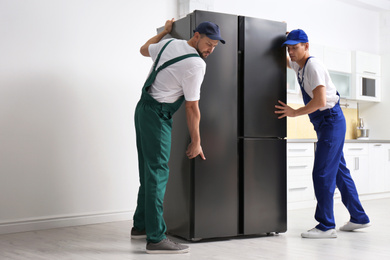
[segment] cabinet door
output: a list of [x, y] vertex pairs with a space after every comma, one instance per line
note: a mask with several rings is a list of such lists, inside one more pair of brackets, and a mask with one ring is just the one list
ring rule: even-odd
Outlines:
[[350, 171], [352, 178], [353, 179], [359, 194], [366, 194], [370, 192], [369, 181], [369, 176], [368, 169], [369, 171], [368, 156], [366, 155], [346, 155], [345, 158], [347, 166]]
[[370, 189], [369, 188], [369, 175], [368, 152], [369, 148], [367, 143], [346, 143], [344, 146], [344, 155], [348, 169], [350, 170], [351, 174], [357, 188], [358, 193], [361, 194], [369, 193]]
[[370, 192], [372, 193], [385, 192], [385, 177], [386, 155], [385, 146], [382, 144], [376, 143], [378, 144], [370, 144], [369, 147], [369, 184]]
[[384, 180], [385, 186], [385, 191], [388, 192], [390, 191], [390, 144], [384, 144], [385, 156], [385, 182]]
[[381, 72], [381, 60], [379, 55], [357, 51], [355, 53], [355, 59], [356, 73], [369, 74], [373, 75], [380, 76]]
[[329, 71], [329, 74], [335, 86], [341, 97], [342, 98], [350, 98], [351, 96], [351, 74], [338, 72]]
[[352, 72], [351, 59], [351, 51], [336, 48], [328, 47], [324, 47], [324, 63], [328, 70], [339, 72], [350, 73]]

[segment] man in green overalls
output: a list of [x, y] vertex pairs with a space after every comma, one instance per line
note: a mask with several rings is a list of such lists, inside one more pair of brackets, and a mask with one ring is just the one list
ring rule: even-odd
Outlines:
[[141, 98], [137, 105], [135, 113], [135, 123], [139, 164], [140, 186], [138, 194], [137, 207], [133, 219], [134, 225], [130, 234], [133, 239], [142, 238], [147, 240], [146, 253], [185, 253], [189, 251], [189, 247], [169, 240], [165, 235], [166, 227], [163, 217], [163, 201], [169, 173], [168, 164], [170, 155], [171, 143], [172, 116], [185, 100], [187, 123], [191, 140], [186, 152], [187, 157], [191, 159], [198, 156], [205, 160], [201, 145], [199, 129], [200, 113], [198, 104], [200, 97], [200, 88], [205, 74], [206, 64], [203, 59], [212, 53], [219, 41], [225, 43], [220, 34], [219, 27], [211, 22], [204, 22], [198, 25], [191, 40], [166, 39], [162, 40], [163, 37], [171, 32], [174, 19], [166, 21], [163, 31], [150, 39], [141, 47], [140, 51], [143, 56], [151, 57], [154, 62], [151, 72], [143, 87]]

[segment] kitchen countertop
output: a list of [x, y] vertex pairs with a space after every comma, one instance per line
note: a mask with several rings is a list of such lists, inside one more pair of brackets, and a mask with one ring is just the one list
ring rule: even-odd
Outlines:
[[[386, 140], [370, 139], [348, 139], [344, 141], [346, 142], [344, 143], [390, 143], [390, 140]], [[287, 139], [287, 142], [290, 143], [312, 143], [317, 142], [317, 139]]]

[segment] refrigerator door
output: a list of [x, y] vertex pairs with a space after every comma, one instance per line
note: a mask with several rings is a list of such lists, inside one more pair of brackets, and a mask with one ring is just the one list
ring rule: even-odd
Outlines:
[[286, 24], [284, 23], [248, 17], [239, 17], [239, 51], [240, 73], [241, 79], [239, 83], [240, 99], [240, 123], [241, 127], [239, 131], [240, 137], [286, 137], [286, 119], [277, 119], [275, 112], [275, 106], [279, 100], [286, 102], [286, 49], [281, 46], [285, 40]]
[[286, 140], [270, 139], [242, 139], [244, 161], [242, 181], [243, 185], [242, 190], [243, 194], [243, 213], [242, 220], [243, 226], [240, 228], [244, 235], [261, 234], [275, 232], [285, 232], [287, 229], [287, 196], [286, 173]]
[[195, 26], [204, 21], [210, 21], [218, 24], [226, 44], [219, 43], [212, 54], [206, 60], [207, 65], [206, 74], [202, 86], [200, 104], [201, 117], [200, 130], [203, 150], [205, 154], [206, 160], [202, 161], [199, 157], [194, 160], [194, 238], [206, 238], [236, 236], [238, 231], [238, 177], [237, 173], [238, 165], [237, 140], [237, 38], [238, 31], [237, 24], [238, 17], [234, 15], [200, 11], [194, 11]]
[[[219, 43], [212, 54], [206, 60], [206, 74], [202, 86], [199, 104], [201, 115], [200, 128], [201, 144], [206, 158], [205, 162], [198, 157], [192, 160], [186, 159], [185, 152], [190, 140], [187, 125], [184, 104], [173, 118], [172, 145], [170, 163], [170, 177], [168, 182], [164, 204], [164, 215], [169, 233], [191, 240], [220, 237], [236, 236], [238, 232], [238, 190], [237, 113], [237, 20], [238, 16], [202, 11], [196, 11], [184, 19], [190, 19], [190, 23], [181, 19], [175, 22], [172, 35], [185, 35], [181, 30], [192, 32], [198, 24], [204, 21], [212, 21], [220, 26], [222, 36], [225, 40], [226, 44]], [[184, 24], [190, 24], [190, 27], [185, 28]]]

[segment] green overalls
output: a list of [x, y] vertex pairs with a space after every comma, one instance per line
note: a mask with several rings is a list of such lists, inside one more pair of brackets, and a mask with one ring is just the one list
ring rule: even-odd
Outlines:
[[161, 103], [155, 100], [147, 91], [154, 81], [158, 72], [170, 65], [187, 58], [192, 57], [199, 57], [199, 54], [189, 54], [177, 57], [164, 63], [156, 70], [160, 57], [166, 47], [172, 40], [165, 44], [159, 53], [154, 63], [153, 69], [143, 87], [141, 98], [137, 105], [135, 112], [135, 118], [136, 138], [138, 155], [139, 167], [140, 186], [138, 194], [137, 207], [133, 218], [134, 224], [134, 228], [141, 231], [146, 229], [147, 239], [148, 242], [157, 243], [165, 238], [166, 226], [163, 217], [163, 201], [169, 174], [168, 162], [170, 157], [171, 141], [172, 116], [179, 108], [184, 100], [183, 96], [173, 103]]

